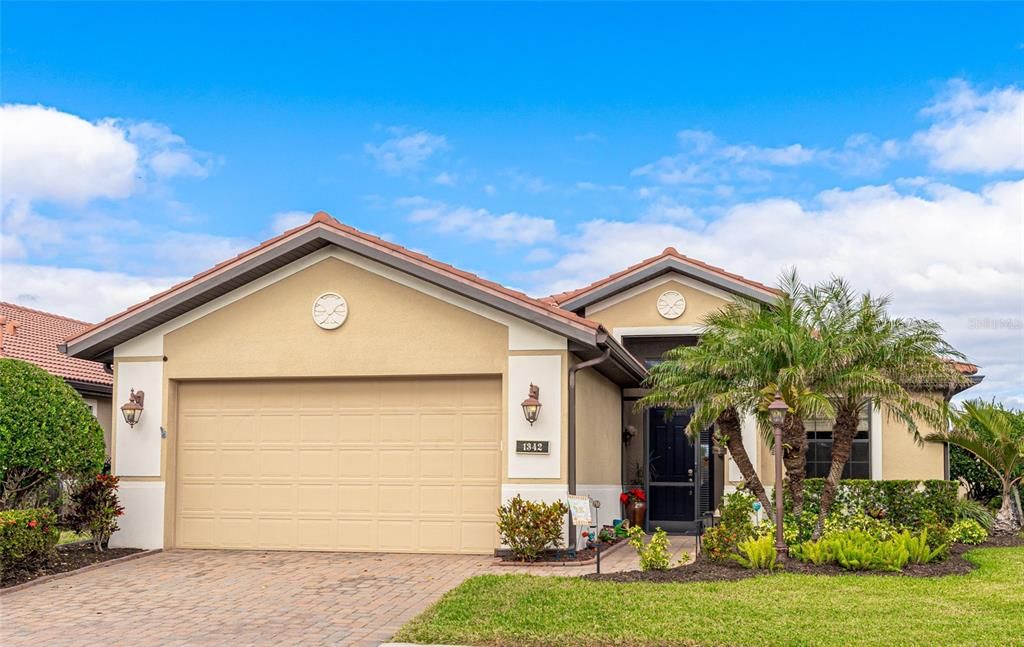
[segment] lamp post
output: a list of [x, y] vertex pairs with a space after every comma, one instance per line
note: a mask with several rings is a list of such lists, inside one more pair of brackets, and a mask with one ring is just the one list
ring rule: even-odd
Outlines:
[[774, 487], [775, 503], [775, 519], [776, 533], [775, 546], [778, 560], [784, 559], [788, 553], [784, 538], [783, 522], [784, 518], [784, 503], [782, 481], [783, 477], [782, 438], [782, 427], [788, 408], [787, 404], [781, 399], [781, 394], [777, 391], [774, 399], [768, 407], [769, 417], [774, 430], [774, 463], [775, 483]]

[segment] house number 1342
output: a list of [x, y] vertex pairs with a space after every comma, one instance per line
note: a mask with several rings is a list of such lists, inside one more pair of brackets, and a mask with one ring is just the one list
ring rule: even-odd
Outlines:
[[516, 443], [516, 452], [523, 454], [549, 454], [549, 441], [539, 441], [517, 440]]

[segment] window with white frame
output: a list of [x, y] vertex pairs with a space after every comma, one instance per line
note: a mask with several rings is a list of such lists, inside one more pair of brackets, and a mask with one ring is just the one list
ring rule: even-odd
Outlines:
[[[807, 454], [806, 469], [808, 478], [823, 478], [827, 476], [831, 466], [833, 418], [812, 418], [804, 421], [807, 438]], [[870, 429], [871, 425], [870, 404], [866, 404], [860, 411], [857, 434], [854, 439], [850, 457], [840, 478], [871, 479]]]

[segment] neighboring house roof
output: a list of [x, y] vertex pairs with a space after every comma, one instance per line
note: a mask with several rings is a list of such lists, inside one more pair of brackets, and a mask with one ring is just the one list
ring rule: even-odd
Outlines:
[[679, 253], [674, 247], [668, 247], [661, 254], [651, 257], [582, 288], [549, 296], [544, 300], [568, 310], [577, 310], [658, 276], [673, 271], [697, 279], [733, 293], [762, 302], [772, 302], [778, 294], [777, 290], [771, 287]]
[[291, 229], [154, 296], [70, 337], [64, 349], [72, 356], [93, 359], [108, 359], [114, 346], [137, 336], [194, 308], [323, 247], [334, 245], [409, 274], [530, 322], [592, 348], [607, 344], [613, 347], [613, 356], [633, 374], [642, 377], [645, 372], [643, 366], [616, 343], [600, 325], [548, 302], [537, 299], [340, 223], [325, 212], [318, 212], [304, 225]]
[[89, 323], [54, 314], [28, 308], [10, 303], [0, 302], [0, 356], [26, 361], [41, 367], [48, 372], [71, 382], [79, 382], [97, 385], [112, 386], [113, 376], [105, 371], [102, 363], [70, 357], [59, 352], [58, 346], [67, 339], [91, 327]]

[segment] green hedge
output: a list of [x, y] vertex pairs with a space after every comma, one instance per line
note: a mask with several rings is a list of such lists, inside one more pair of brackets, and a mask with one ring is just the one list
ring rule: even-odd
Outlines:
[[0, 570], [6, 571], [14, 567], [32, 566], [48, 559], [52, 554], [59, 540], [60, 532], [54, 512], [47, 508], [0, 511]]
[[[852, 515], [860, 512], [872, 517], [885, 519], [896, 527], [919, 527], [927, 523], [937, 521], [948, 526], [954, 523], [959, 484], [955, 481], [937, 480], [916, 481], [912, 480], [867, 480], [845, 479], [840, 481], [833, 513]], [[824, 479], [814, 478], [805, 480], [805, 512], [819, 513], [821, 492], [824, 486]], [[787, 499], [787, 509], [791, 505]]]

